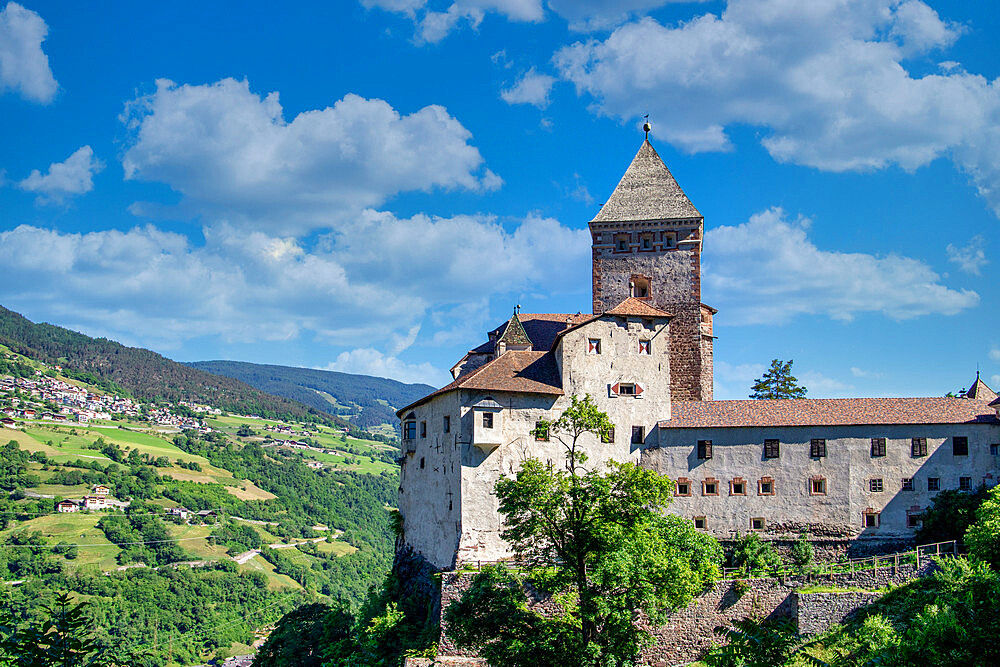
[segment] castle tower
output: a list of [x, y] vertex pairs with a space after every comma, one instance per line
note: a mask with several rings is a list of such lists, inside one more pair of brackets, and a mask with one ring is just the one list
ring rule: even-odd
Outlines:
[[647, 137], [612, 194], [595, 218], [589, 224], [593, 241], [593, 313], [603, 313], [630, 296], [645, 300], [649, 304], [674, 314], [669, 327], [670, 349], [671, 397], [675, 400], [713, 400], [713, 352], [712, 317], [716, 311], [701, 303], [700, 259], [703, 234], [703, 217], [687, 197], [650, 143]]

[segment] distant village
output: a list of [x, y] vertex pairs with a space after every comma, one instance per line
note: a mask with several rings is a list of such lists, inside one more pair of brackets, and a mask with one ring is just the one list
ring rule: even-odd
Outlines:
[[[173, 414], [169, 407], [159, 407], [152, 405], [146, 407], [130, 398], [107, 394], [100, 394], [44, 374], [36, 370], [33, 378], [6, 376], [0, 377], [0, 399], [7, 399], [9, 406], [2, 409], [0, 424], [8, 428], [16, 428], [15, 418], [37, 420], [59, 423], [74, 422], [85, 424], [93, 420], [111, 420], [115, 417], [144, 418], [157, 425], [169, 426], [184, 430], [189, 429], [202, 430], [206, 428], [200, 419]], [[217, 415], [221, 415], [221, 410], [205, 406], [183, 402], [179, 403], [195, 412]], [[54, 411], [52, 405], [58, 406]]]

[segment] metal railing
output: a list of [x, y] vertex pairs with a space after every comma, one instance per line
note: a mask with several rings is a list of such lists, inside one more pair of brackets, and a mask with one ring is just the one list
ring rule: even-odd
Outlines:
[[740, 578], [746, 579], [797, 576], [804, 574], [821, 576], [887, 568], [898, 568], [904, 565], [912, 565], [918, 568], [932, 558], [946, 556], [954, 557], [960, 554], [957, 540], [918, 545], [914, 549], [886, 555], [852, 558], [833, 563], [818, 564], [806, 573], [795, 567], [786, 567], [761, 573], [749, 573], [743, 568], [723, 568], [723, 579]]
[[[957, 540], [917, 545], [911, 550], [886, 555], [852, 558], [833, 563], [819, 564], [805, 574], [821, 576], [887, 568], [898, 568], [905, 565], [913, 565], [917, 568], [932, 558], [946, 556], [960, 556]], [[748, 573], [742, 568], [722, 568], [722, 579], [738, 578], [745, 579], [799, 576], [805, 573], [794, 566], [787, 566], [782, 568], [761, 573]], [[499, 566], [514, 570], [522, 571], [530, 569], [532, 564], [527, 561], [510, 560], [479, 560], [460, 562], [455, 570], [461, 572], [478, 572], [488, 566]]]

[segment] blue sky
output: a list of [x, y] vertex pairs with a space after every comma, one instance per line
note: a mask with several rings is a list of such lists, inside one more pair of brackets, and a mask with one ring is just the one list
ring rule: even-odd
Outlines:
[[520, 303], [524, 312], [578, 312], [591, 306], [587, 226], [640, 146], [642, 115], [651, 114], [653, 143], [706, 220], [703, 299], [716, 307], [716, 396], [740, 399], [771, 358], [791, 358], [811, 396], [936, 395], [968, 386], [979, 365], [987, 382], [1000, 386], [1000, 261], [997, 257], [1000, 207], [1000, 18], [988, 3], [863, 0], [680, 2], [661, 0], [362, 0], [276, 8], [274, 4], [0, 2], [0, 303], [31, 318], [157, 350], [177, 360], [233, 359], [344, 370], [442, 384], [448, 367]]

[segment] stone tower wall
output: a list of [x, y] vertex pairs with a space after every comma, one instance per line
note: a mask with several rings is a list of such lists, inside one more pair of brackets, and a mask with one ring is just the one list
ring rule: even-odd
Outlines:
[[[630, 283], [636, 275], [650, 281], [649, 303], [674, 315], [670, 325], [671, 396], [673, 400], [712, 400], [713, 392], [711, 324], [707, 336], [703, 335], [701, 295], [700, 244], [683, 242], [679, 247], [667, 247], [661, 242], [667, 233], [673, 234], [678, 241], [701, 239], [701, 221], [685, 221], [677, 223], [663, 221], [654, 223], [592, 223], [593, 239], [593, 313], [600, 313], [612, 308], [630, 296]], [[630, 235], [629, 251], [623, 252], [616, 249], [615, 238], [625, 233]], [[639, 250], [640, 237], [652, 233], [657, 241], [650, 250]]]

